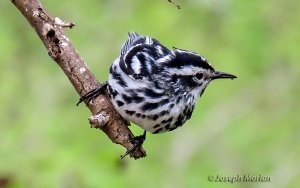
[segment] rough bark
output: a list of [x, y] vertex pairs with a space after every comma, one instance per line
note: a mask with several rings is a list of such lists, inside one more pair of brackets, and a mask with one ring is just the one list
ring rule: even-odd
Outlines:
[[[63, 27], [68, 27], [72, 28], [75, 24], [62, 22], [59, 18], [50, 16], [38, 0], [11, 0], [12, 2], [24, 16], [36, 32], [45, 46], [50, 57], [58, 64], [70, 81], [80, 96], [85, 94], [100, 85], [81, 57], [73, 47], [70, 41], [66, 36], [63, 30]], [[90, 119], [90, 123], [92, 127], [101, 129], [114, 143], [122, 145], [129, 151], [133, 146], [129, 139], [134, 136], [133, 135], [127, 126], [127, 124], [115, 110], [108, 98], [107, 95], [100, 95], [89, 102], [85, 101], [86, 105], [90, 110], [93, 116]], [[132, 152], [128, 155], [136, 159], [147, 156], [145, 151], [141, 146], [136, 152]]]

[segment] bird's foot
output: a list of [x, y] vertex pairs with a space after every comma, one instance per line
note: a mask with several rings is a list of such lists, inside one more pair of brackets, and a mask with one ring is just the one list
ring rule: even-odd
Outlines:
[[129, 140], [133, 145], [131, 149], [130, 147], [129, 151], [128, 149], [124, 155], [121, 155], [121, 159], [122, 159], [128, 155], [132, 153], [135, 153], [143, 144], [146, 138], [146, 132], [145, 130], [143, 134], [139, 136], [133, 137], [130, 135], [128, 136], [130, 137]]
[[88, 103], [94, 98], [104, 93], [108, 84], [106, 81], [105, 83], [90, 91], [84, 95], [80, 97], [80, 98], [77, 104], [76, 104], [77, 106], [82, 102], [85, 100], [87, 100], [87, 104]]

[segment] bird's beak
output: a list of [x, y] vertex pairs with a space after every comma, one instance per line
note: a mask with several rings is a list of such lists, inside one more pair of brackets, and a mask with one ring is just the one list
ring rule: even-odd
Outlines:
[[211, 78], [212, 80], [217, 79], [233, 79], [238, 78], [236, 76], [228, 73], [217, 71], [216, 70], [213, 74], [213, 76]]

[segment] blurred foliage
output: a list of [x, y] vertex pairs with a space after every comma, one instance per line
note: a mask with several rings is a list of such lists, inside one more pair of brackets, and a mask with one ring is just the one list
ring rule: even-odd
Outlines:
[[[93, 0], [86, 2], [73, 1], [43, 0], [44, 7], [52, 14], [68, 21], [73, 21], [77, 24], [75, 28], [66, 32], [76, 48], [94, 73], [102, 81], [107, 79], [109, 66], [118, 55], [121, 46], [126, 39], [128, 31], [134, 31], [157, 38], [168, 47], [174, 46], [198, 52], [211, 61], [215, 68], [235, 74], [239, 78], [233, 81], [217, 81], [211, 84], [199, 102], [191, 120], [186, 123], [184, 127], [172, 132], [159, 135], [149, 135], [145, 144], [148, 155], [145, 159], [139, 160], [127, 159], [120, 161], [118, 156], [125, 152], [122, 147], [112, 144], [103, 133], [95, 129], [90, 129], [87, 119], [90, 113], [83, 105], [76, 107], [78, 96], [65, 76], [55, 63], [49, 58], [45, 49], [36, 34], [10, 1], [0, 1], [0, 21], [0, 184], [10, 187], [61, 187], [65, 188], [88, 187], [183, 187], [298, 187], [300, 183], [300, 125], [300, 104], [299, 100], [300, 60], [299, 46], [300, 36], [300, 1], [290, 0], [257, 1], [249, 0], [198, 0], [174, 1], [181, 5], [181, 11], [166, 0], [154, 1], [139, 1]], [[223, 183], [211, 182], [207, 180], [208, 175], [218, 175], [231, 176], [248, 174], [270, 176], [272, 182], [264, 183]], [[142, 130], [136, 126], [131, 126], [136, 134], [141, 134]]]

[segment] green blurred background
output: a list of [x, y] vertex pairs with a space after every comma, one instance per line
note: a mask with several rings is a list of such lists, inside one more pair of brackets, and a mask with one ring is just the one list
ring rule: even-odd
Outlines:
[[[146, 188], [161, 187], [171, 188], [200, 187], [296, 187], [300, 185], [300, 126], [300, 104], [299, 99], [300, 61], [300, 0], [272, 0], [267, 1], [243, 0], [180, 0], [174, 1], [181, 5], [181, 11], [166, 0], [152, 1], [107, 0], [75, 1], [43, 0], [44, 7], [53, 15], [76, 23], [76, 28], [66, 31], [77, 50], [100, 81], [107, 80], [109, 66], [118, 55], [122, 44], [126, 40], [128, 31], [134, 31], [157, 38], [168, 47], [174, 46], [185, 49], [195, 51], [204, 56], [218, 69], [232, 73], [239, 77], [235, 81], [217, 81], [211, 84], [199, 102], [191, 120], [186, 123], [184, 127], [172, 132], [158, 135], [148, 135], [145, 146], [148, 156], [140, 160], [127, 159], [120, 161], [119, 156], [125, 152], [124, 148], [114, 144], [99, 130], [89, 128], [88, 119], [90, 113], [84, 105], [76, 107], [78, 95], [57, 65], [49, 58], [43, 45], [33, 30], [10, 1], [0, 1], [0, 36], [0, 187], [55, 187], [69, 188], [78, 187], [142, 187]], [[247, 174], [255, 176], [263, 175], [271, 177], [271, 182], [259, 183], [234, 183], [208, 182], [208, 176], [242, 176]], [[131, 127], [136, 134], [141, 134], [142, 130], [136, 126]]]

